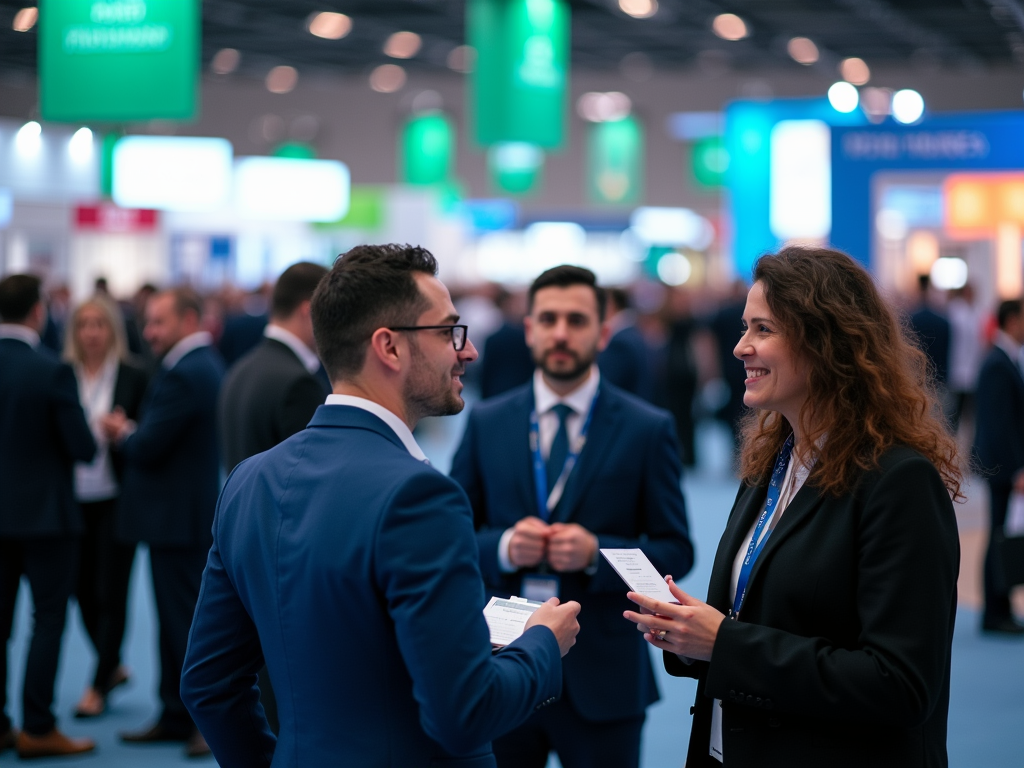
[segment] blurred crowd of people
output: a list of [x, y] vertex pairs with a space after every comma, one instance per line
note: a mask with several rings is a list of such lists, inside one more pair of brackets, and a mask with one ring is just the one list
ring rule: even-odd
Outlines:
[[[163, 290], [147, 283], [131, 297], [114, 300], [104, 279], [96, 280], [94, 296], [74, 304], [66, 287], [43, 292], [39, 278], [15, 274], [0, 281], [0, 484], [10, 491], [0, 511], [0, 634], [10, 637], [19, 580], [26, 576], [37, 612], [23, 689], [24, 730], [15, 732], [4, 706], [0, 712], [0, 750], [14, 746], [24, 756], [73, 754], [93, 749], [92, 741], [61, 735], [52, 712], [53, 690], [67, 601], [74, 595], [97, 659], [92, 681], [76, 708], [76, 717], [102, 716], [108, 695], [131, 677], [121, 661], [129, 580], [137, 543], [148, 543], [160, 627], [161, 715], [152, 727], [122, 736], [127, 742], [183, 741], [190, 756], [209, 751], [179, 697], [180, 672], [207, 551], [216, 498], [224, 478], [243, 459], [269, 448], [303, 428], [331, 388], [315, 352], [309, 302], [325, 268], [302, 262], [289, 268], [276, 283], [248, 292], [229, 286], [205, 296], [184, 287]], [[702, 418], [718, 418], [734, 431], [743, 408], [745, 368], [734, 358], [748, 286], [739, 281], [723, 290], [676, 288], [646, 282], [607, 291], [611, 339], [599, 358], [601, 377], [673, 414], [682, 464], [693, 468], [700, 455], [694, 424]], [[1002, 526], [1011, 491], [1024, 491], [1024, 437], [1024, 429], [1024, 381], [1019, 373], [1024, 324], [1020, 302], [1005, 302], [997, 309], [977, 305], [970, 284], [950, 292], [935, 291], [922, 276], [919, 295], [899, 299], [931, 363], [951, 427], [968, 446], [977, 422], [984, 463], [1008, 463], [1002, 456], [1020, 454], [1009, 476], [991, 476], [994, 531]], [[454, 295], [454, 302], [482, 354], [464, 378], [483, 400], [530, 382], [536, 364], [524, 339], [525, 292], [489, 284]], [[986, 566], [986, 630], [1024, 633], [1011, 615], [1006, 585], [1000, 586], [998, 554], [990, 551]], [[1009, 384], [985, 375], [983, 366], [999, 368], [993, 354], [1010, 357]], [[0, 668], [0, 704], [6, 704], [6, 654]], [[273, 397], [249, 385], [273, 377]], [[976, 400], [979, 378], [992, 396]], [[273, 700], [268, 694], [268, 713], [273, 724]]]

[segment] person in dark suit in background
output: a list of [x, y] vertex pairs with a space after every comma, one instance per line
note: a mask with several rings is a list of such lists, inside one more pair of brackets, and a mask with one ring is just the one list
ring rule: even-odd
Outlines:
[[[310, 306], [314, 290], [327, 271], [323, 266], [301, 261], [282, 272], [274, 288], [270, 321], [265, 329], [262, 343], [239, 360], [228, 372], [221, 390], [218, 409], [223, 466], [227, 475], [243, 460], [271, 448], [305, 427], [330, 392], [330, 385], [317, 375], [322, 366], [316, 353]], [[266, 668], [260, 671], [261, 701], [273, 732], [279, 732], [276, 701]]]
[[136, 546], [119, 541], [115, 534], [117, 505], [124, 468], [119, 456], [111, 453], [102, 425], [102, 418], [118, 408], [131, 419], [137, 419], [148, 381], [147, 372], [129, 360], [123, 321], [119, 308], [108, 296], [98, 294], [74, 308], [68, 323], [64, 351], [65, 360], [75, 367], [80, 400], [98, 446], [97, 456], [90, 462], [80, 462], [75, 469], [75, 494], [80, 504], [85, 525], [80, 567], [75, 592], [84, 624], [97, 656], [97, 663], [92, 680], [75, 709], [76, 718], [96, 717], [105, 711], [107, 694], [128, 681], [129, 673], [121, 664], [121, 647], [124, 635], [129, 582]]
[[611, 332], [607, 344], [598, 356], [598, 365], [605, 380], [619, 388], [649, 402], [654, 402], [655, 383], [651, 365], [651, 353], [641, 331], [637, 327], [635, 314], [631, 308], [629, 296], [625, 290], [617, 288], [607, 289], [608, 324]]
[[224, 468], [229, 473], [242, 460], [272, 447], [306, 426], [316, 409], [330, 392], [329, 383], [317, 375], [321, 365], [317, 356], [310, 312], [310, 301], [318, 282], [328, 271], [323, 266], [301, 261], [282, 272], [274, 288], [270, 321], [263, 333], [265, 338], [256, 348], [241, 358], [227, 373], [221, 392], [218, 408]]
[[845, 254], [830, 249], [789, 247], [758, 260], [743, 317], [744, 332], [734, 348], [747, 373], [745, 403], [751, 410], [744, 423], [740, 473], [743, 480], [713, 564], [706, 604], [669, 583], [677, 605], [629, 592], [644, 612], [625, 614], [663, 654], [670, 674], [698, 680], [686, 765], [692, 768], [727, 766], [945, 766], [951, 647], [956, 614], [959, 538], [951, 498], [962, 498], [957, 445], [939, 415], [926, 359], [882, 297], [866, 270]]
[[1024, 343], [1024, 302], [1019, 300], [1004, 301], [999, 305], [996, 318], [998, 327], [994, 345], [983, 362], [978, 379], [976, 402], [976, 430], [974, 448], [979, 463], [985, 472], [990, 491], [990, 536], [984, 564], [984, 607], [982, 621], [982, 631], [1010, 635], [1024, 635], [1024, 626], [1013, 618], [1009, 591], [1002, 573], [1002, 566], [995, 546], [995, 534], [1001, 531], [1006, 519], [1010, 497], [1013, 492], [1024, 493], [1024, 377], [1021, 372], [1022, 350]]
[[261, 289], [245, 296], [234, 306], [227, 306], [220, 337], [217, 341], [217, 346], [227, 366], [231, 366], [259, 344], [263, 337], [263, 331], [269, 321], [266, 294]]
[[500, 290], [496, 298], [496, 303], [503, 316], [502, 325], [486, 339], [480, 363], [481, 367], [480, 381], [481, 399], [493, 397], [528, 382], [533, 373], [534, 365], [530, 351], [525, 341], [523, 324], [524, 302], [521, 294]]
[[910, 317], [911, 325], [920, 342], [920, 346], [928, 357], [934, 369], [936, 382], [942, 389], [942, 396], [945, 398], [948, 375], [951, 333], [951, 327], [948, 319], [931, 307], [930, 296], [930, 277], [926, 273], [918, 276], [919, 298], [919, 307]]
[[740, 438], [739, 427], [745, 408], [743, 401], [745, 388], [745, 374], [742, 366], [733, 355], [733, 347], [742, 330], [742, 316], [746, 300], [747, 284], [742, 280], [737, 280], [732, 284], [730, 295], [725, 298], [707, 324], [717, 343], [720, 374], [727, 387], [725, 400], [715, 413], [716, 417], [727, 425], [732, 433], [734, 444], [738, 448]]
[[[4, 496], [0, 506], [0, 637], [4, 646], [0, 664], [0, 752], [15, 747], [22, 758], [79, 754], [94, 749], [93, 740], [69, 738], [58, 730], [52, 708], [54, 688], [69, 597], [74, 587], [83, 524], [73, 487], [74, 461], [91, 461], [97, 448], [79, 402], [72, 368], [40, 348], [40, 333], [47, 323], [39, 279], [30, 275], [11, 275], [0, 281], [0, 487]], [[26, 576], [32, 596], [34, 617], [23, 687], [23, 731], [16, 733], [7, 712], [7, 646], [10, 638], [21, 575]]]
[[[493, 655], [482, 610], [485, 604], [468, 502], [458, 486], [428, 464], [412, 433], [420, 418], [458, 413], [463, 408], [461, 376], [476, 354], [429, 252], [416, 246], [358, 246], [340, 258], [317, 289], [312, 306], [317, 346], [335, 387], [307, 429], [237, 466], [222, 492], [182, 682], [183, 697], [224, 768], [278, 765], [311, 766], [345, 765], [399, 768], [491, 768], [494, 764], [489, 742], [559, 694], [561, 663], [578, 632], [578, 604], [552, 602], [535, 610], [520, 637]], [[277, 689], [281, 720], [280, 740], [271, 733], [258, 700], [256, 672], [266, 661]]]
[[672, 417], [607, 382], [595, 362], [610, 333], [604, 321], [604, 295], [590, 270], [562, 265], [540, 275], [532, 285], [525, 332], [538, 368], [532, 382], [479, 405], [471, 413], [464, 437], [453, 461], [451, 475], [465, 490], [473, 508], [481, 568], [489, 594], [542, 599], [552, 596], [579, 601], [599, 631], [585, 634], [564, 667], [564, 699], [495, 741], [495, 753], [502, 768], [543, 768], [554, 748], [564, 768], [637, 767], [646, 708], [659, 698], [648, 651], [639, 635], [620, 621], [625, 606], [621, 579], [599, 555], [599, 547], [641, 548], [660, 571], [682, 576], [692, 568], [693, 556], [681, 487], [681, 465]]
[[103, 419], [105, 431], [125, 461], [125, 473], [119, 509], [118, 534], [128, 542], [147, 542], [160, 632], [160, 695], [162, 710], [154, 726], [121, 736], [127, 742], [186, 741], [186, 753], [193, 757], [209, 751], [181, 700], [179, 691], [181, 670], [205, 560], [211, 541], [211, 527], [220, 481], [220, 465], [216, 435], [216, 403], [225, 367], [207, 332], [201, 331], [202, 299], [190, 288], [178, 287], [156, 295], [148, 301], [145, 337], [154, 352], [162, 357], [160, 370], [150, 385], [137, 423], [118, 410]]

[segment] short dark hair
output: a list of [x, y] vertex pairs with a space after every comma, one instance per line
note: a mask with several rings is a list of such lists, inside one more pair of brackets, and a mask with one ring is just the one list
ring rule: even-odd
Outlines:
[[332, 268], [317, 286], [312, 299], [312, 323], [318, 352], [328, 374], [333, 381], [357, 374], [362, 370], [370, 338], [377, 329], [384, 327], [413, 325], [428, 306], [428, 301], [420, 292], [414, 278], [416, 271], [435, 277], [438, 268], [435, 257], [424, 248], [410, 245], [385, 244], [357, 246], [338, 258]]
[[193, 312], [200, 318], [202, 318], [204, 306], [204, 301], [201, 295], [195, 290], [188, 286], [178, 286], [163, 292], [173, 297], [175, 312], [180, 317], [184, 316], [187, 312]]
[[611, 303], [617, 311], [623, 311], [631, 308], [631, 302], [630, 297], [627, 291], [621, 288], [607, 288], [605, 291]]
[[320, 280], [329, 272], [324, 266], [310, 262], [299, 262], [287, 268], [279, 277], [274, 287], [271, 305], [272, 316], [279, 319], [289, 318], [303, 302], [311, 300], [313, 294]]
[[20, 323], [26, 319], [35, 305], [42, 301], [42, 282], [40, 278], [34, 275], [24, 274], [12, 274], [0, 281], [0, 322]]
[[606, 313], [607, 297], [604, 290], [597, 285], [595, 273], [585, 268], [571, 265], [561, 265], [547, 270], [537, 277], [530, 286], [528, 294], [528, 313], [532, 311], [536, 293], [544, 288], [553, 287], [566, 288], [575, 285], [585, 285], [593, 289], [597, 303], [599, 320], [604, 321]]
[[998, 328], [1005, 329], [1006, 325], [1011, 318], [1018, 317], [1024, 312], [1024, 303], [1021, 299], [1003, 300], [998, 306], [996, 316]]

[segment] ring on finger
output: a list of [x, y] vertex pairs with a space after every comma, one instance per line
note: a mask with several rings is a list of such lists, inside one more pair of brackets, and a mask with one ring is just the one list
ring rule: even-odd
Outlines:
[[664, 640], [667, 635], [667, 630], [660, 630], [656, 631], [652, 630], [652, 634], [656, 639], [660, 640]]

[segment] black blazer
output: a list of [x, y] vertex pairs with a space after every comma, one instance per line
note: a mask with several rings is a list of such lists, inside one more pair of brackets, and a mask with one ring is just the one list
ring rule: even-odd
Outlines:
[[[119, 362], [112, 403], [113, 408], [121, 407], [129, 419], [138, 420], [141, 406], [145, 395], [149, 380], [149, 373], [138, 363], [126, 361]], [[111, 450], [111, 464], [116, 478], [119, 484], [123, 482], [124, 472], [124, 457], [120, 451]]]
[[[740, 620], [722, 622], [710, 661], [684, 665], [674, 654], [664, 654], [670, 674], [697, 677], [698, 685], [687, 763], [690, 768], [721, 768], [708, 753], [713, 699], [723, 700], [723, 753], [726, 766], [947, 766], [946, 737], [950, 676], [950, 652], [955, 615], [959, 551], [958, 531], [950, 498], [935, 467], [919, 453], [898, 446], [883, 455], [878, 469], [864, 473], [854, 491], [840, 498], [822, 497], [816, 488], [805, 484], [785, 511], [753, 570]], [[741, 487], [714, 561], [707, 602], [725, 614], [731, 607], [730, 588], [733, 563], [766, 499], [766, 487]]]
[[220, 466], [216, 436], [216, 403], [223, 373], [223, 361], [213, 347], [200, 347], [189, 352], [170, 370], [161, 368], [150, 384], [142, 405], [137, 430], [119, 446], [126, 462], [119, 507], [118, 536], [127, 541], [142, 541], [159, 546], [187, 546], [208, 548], [212, 540], [211, 528], [220, 482]]
[[310, 373], [291, 349], [280, 341], [266, 337], [258, 346], [243, 357], [228, 371], [220, 394], [218, 412], [222, 455], [225, 471], [229, 473], [240, 461], [269, 449], [306, 427], [318, 407], [323, 404], [329, 391], [318, 377]]
[[1007, 488], [1012, 485], [1014, 475], [1024, 466], [1024, 378], [1018, 365], [1000, 347], [993, 347], [984, 360], [979, 375], [976, 397], [976, 431], [974, 443], [976, 455], [990, 483]]
[[46, 348], [34, 349], [22, 340], [0, 338], [0, 500], [0, 538], [26, 538], [80, 534], [83, 529], [81, 514], [74, 496], [73, 469], [75, 461], [90, 461], [95, 454], [96, 446], [79, 401], [76, 380], [72, 369]]
[[[601, 548], [641, 548], [660, 571], [682, 578], [693, 565], [693, 550], [680, 483], [682, 470], [672, 416], [602, 381], [586, 445], [551, 518], [552, 522], [575, 522], [597, 535]], [[532, 568], [504, 574], [498, 564], [498, 544], [504, 531], [526, 516], [538, 514], [529, 437], [530, 414], [534, 408], [532, 383], [476, 405], [452, 464], [451, 475], [465, 490], [473, 510], [482, 575], [489, 595], [521, 595], [522, 576]], [[583, 718], [591, 722], [605, 722], [640, 716], [659, 697], [648, 650], [636, 628], [621, 617], [630, 604], [625, 598], [628, 588], [602, 557], [592, 577], [584, 572], [561, 574], [561, 600], [579, 600], [586, 618], [579, 642], [563, 661], [564, 695]]]

